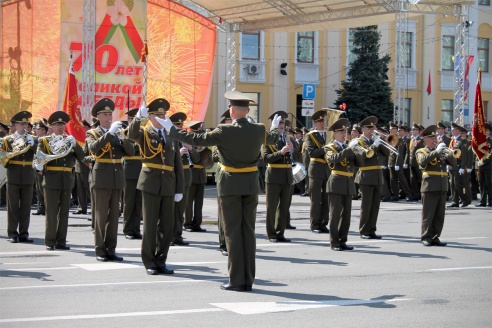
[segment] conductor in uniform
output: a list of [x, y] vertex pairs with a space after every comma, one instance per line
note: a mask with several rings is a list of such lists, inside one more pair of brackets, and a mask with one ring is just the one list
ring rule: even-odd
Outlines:
[[421, 135], [425, 143], [425, 147], [417, 150], [416, 154], [418, 163], [422, 171], [421, 197], [423, 206], [422, 213], [422, 224], [421, 241], [424, 246], [446, 246], [446, 243], [441, 242], [439, 238], [443, 228], [445, 216], [446, 200], [446, 194], [448, 187], [448, 176], [446, 164], [453, 166], [456, 165], [456, 158], [453, 157], [453, 152], [447, 149], [446, 143], [438, 143], [436, 134], [437, 126], [432, 124], [422, 131]]
[[216, 129], [208, 133], [190, 133], [174, 128], [171, 122], [167, 117], [162, 123], [171, 136], [190, 144], [198, 146], [210, 146], [217, 145], [221, 168], [218, 174], [217, 192], [220, 197], [223, 214], [228, 254], [229, 282], [220, 286], [223, 290], [244, 291], [251, 291], [255, 276], [255, 253], [256, 249], [255, 230], [256, 211], [258, 203], [259, 184], [257, 163], [260, 157], [261, 144], [274, 144], [278, 138], [278, 128], [279, 116], [275, 117], [272, 122], [272, 131], [268, 132], [263, 124], [248, 123], [249, 103], [253, 101], [247, 96], [237, 91], [227, 91], [224, 96], [231, 102], [230, 115], [233, 120], [232, 124], [219, 124]]
[[33, 115], [27, 111], [21, 111], [14, 115], [11, 119], [15, 128], [15, 132], [9, 135], [4, 138], [0, 150], [7, 152], [13, 152], [15, 145], [23, 139], [24, 143], [22, 150], [16, 151], [19, 155], [11, 157], [5, 165], [7, 173], [7, 215], [8, 225], [7, 230], [9, 239], [7, 240], [12, 243], [23, 242], [29, 243], [34, 241], [29, 238], [30, 212], [33, 194], [34, 176], [34, 171], [32, 168], [32, 163], [36, 147], [34, 138], [27, 132], [28, 121]]
[[[66, 245], [66, 241], [68, 225], [69, 212], [71, 200], [71, 192], [75, 185], [75, 180], [74, 167], [76, 160], [83, 162], [85, 161], [85, 154], [80, 145], [76, 141], [74, 137], [65, 133], [66, 125], [70, 120], [69, 116], [66, 112], [60, 111], [55, 111], [48, 119], [48, 123], [52, 128], [53, 134], [43, 137], [38, 140], [38, 152], [48, 155], [55, 156], [65, 154], [64, 156], [55, 158], [44, 163], [37, 157], [35, 169], [39, 171], [43, 171], [44, 178], [43, 183], [46, 212], [46, 220], [45, 241], [46, 249], [51, 251], [56, 249], [61, 250], [68, 250], [71, 248]], [[59, 150], [60, 154], [57, 153], [56, 146]]]
[[[183, 200], [184, 182], [184, 176], [179, 144], [164, 132], [164, 128], [160, 122], [165, 116], [166, 111], [170, 108], [169, 102], [162, 98], [157, 98], [150, 103], [147, 108], [141, 107], [134, 120], [129, 125], [129, 138], [137, 143], [141, 148], [142, 167], [136, 188], [142, 191], [143, 224], [143, 234], [141, 256], [148, 275], [167, 274], [172, 274], [175, 272], [165, 266], [169, 249], [174, 237], [175, 212], [175, 203]], [[141, 120], [148, 117], [150, 124], [145, 127], [141, 127]]]
[[117, 243], [118, 219], [120, 214], [119, 207], [122, 192], [125, 186], [125, 180], [122, 162], [122, 156], [134, 156], [134, 147], [128, 139], [119, 139], [116, 133], [123, 123], [119, 121], [112, 122], [112, 116], [115, 106], [114, 102], [107, 98], [103, 98], [94, 105], [91, 112], [93, 117], [97, 118], [99, 122], [99, 127], [86, 131], [86, 141], [90, 154], [94, 156], [95, 162], [92, 172], [92, 181], [93, 195], [94, 229], [96, 259], [103, 262], [108, 261], [120, 261], [124, 259], [115, 254]]

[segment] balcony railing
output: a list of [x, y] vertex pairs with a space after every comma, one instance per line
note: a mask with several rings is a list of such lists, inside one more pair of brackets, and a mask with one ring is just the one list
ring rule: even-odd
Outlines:
[[320, 65], [311, 63], [295, 63], [295, 79], [294, 84], [303, 84], [308, 83], [319, 84], [319, 71]]

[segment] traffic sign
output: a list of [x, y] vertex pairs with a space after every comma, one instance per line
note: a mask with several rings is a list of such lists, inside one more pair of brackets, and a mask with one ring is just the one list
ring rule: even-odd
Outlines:
[[306, 99], [308, 100], [304, 99], [306, 100], [302, 100], [302, 107], [305, 108], [314, 108], [314, 100], [312, 99]]
[[306, 99], [314, 99], [316, 95], [316, 85], [314, 84], [303, 84], [303, 98]]
[[305, 116], [313, 116], [311, 115], [315, 112], [314, 108], [308, 108], [302, 107], [301, 112], [302, 110], [302, 115]]

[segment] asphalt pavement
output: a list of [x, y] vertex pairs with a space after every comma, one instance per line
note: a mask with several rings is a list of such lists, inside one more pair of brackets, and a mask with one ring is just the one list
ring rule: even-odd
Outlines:
[[292, 239], [292, 243], [270, 243], [265, 237], [265, 196], [260, 194], [256, 226], [257, 243], [256, 278], [252, 292], [234, 292], [220, 290], [219, 285], [227, 281], [227, 258], [218, 251], [216, 192], [214, 185], [207, 185], [204, 213], [204, 233], [183, 232], [190, 246], [171, 246], [167, 266], [175, 271], [174, 275], [147, 276], [141, 262], [139, 240], [125, 240], [120, 219], [117, 254], [124, 257], [124, 262], [102, 263], [95, 260], [92, 233], [87, 215], [70, 215], [68, 237], [69, 251], [46, 251], [44, 244], [44, 217], [31, 216], [30, 236], [35, 241], [31, 244], [6, 242], [7, 213], [4, 207], [0, 212], [0, 327], [265, 327], [492, 327], [492, 208], [475, 208], [476, 201], [468, 208], [448, 209], [441, 240], [448, 243], [448, 247], [425, 247], [420, 244], [421, 202], [381, 203], [377, 233], [384, 237], [380, 240], [359, 239], [358, 228], [360, 201], [354, 201], [348, 245], [355, 246], [353, 251], [336, 252], [329, 249], [328, 234], [313, 234], [309, 228], [309, 198], [294, 195], [291, 208], [292, 224], [298, 229], [286, 231], [285, 236]]

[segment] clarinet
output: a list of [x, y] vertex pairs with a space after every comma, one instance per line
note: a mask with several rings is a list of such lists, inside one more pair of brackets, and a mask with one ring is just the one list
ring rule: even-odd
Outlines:
[[[186, 155], [187, 160], [189, 164], [189, 167], [192, 168], [194, 167], [194, 164], [191, 159], [189, 152]], [[180, 142], [180, 143], [181, 148], [185, 147], [184, 146], [182, 142]]]
[[[296, 164], [293, 157], [292, 151], [289, 151], [288, 160], [289, 162], [290, 160], [290, 165], [291, 163], [293, 167], [297, 165]], [[283, 140], [285, 140], [285, 144], [287, 145], [287, 138], [285, 134], [283, 134]]]

